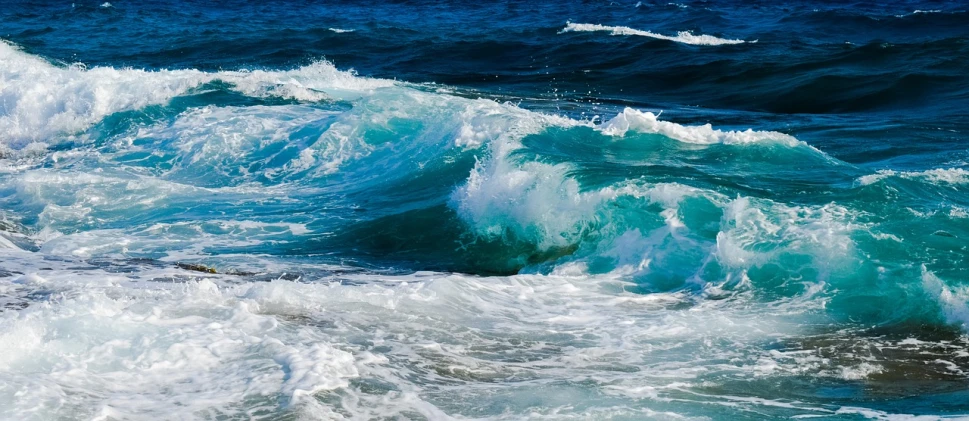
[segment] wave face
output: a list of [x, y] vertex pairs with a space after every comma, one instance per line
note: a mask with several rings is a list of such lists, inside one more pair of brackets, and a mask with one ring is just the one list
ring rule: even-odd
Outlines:
[[[969, 274], [969, 208], [965, 105], [965, 12], [930, 2], [875, 6], [770, 5], [646, 2], [605, 6], [423, 3], [298, 7], [285, 1], [225, 9], [163, 1], [147, 4], [13, 5], [0, 12], [8, 34], [0, 54], [0, 419], [791, 419], [938, 419], [969, 415]], [[109, 37], [92, 28], [117, 28]]]

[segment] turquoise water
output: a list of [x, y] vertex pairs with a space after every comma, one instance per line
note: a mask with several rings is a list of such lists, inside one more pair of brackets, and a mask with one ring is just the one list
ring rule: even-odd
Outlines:
[[[282, 2], [220, 10], [205, 5], [119, 3], [103, 5], [15, 5], [0, 17], [0, 220], [0, 419], [771, 419], [933, 419], [969, 417], [969, 280], [965, 268], [969, 230], [969, 172], [966, 168], [965, 12], [931, 4], [837, 7], [701, 4], [549, 5], [538, 18], [523, 5], [460, 6], [442, 3], [299, 7]], [[806, 34], [792, 41], [791, 26]], [[254, 17], [247, 30], [238, 17]]]

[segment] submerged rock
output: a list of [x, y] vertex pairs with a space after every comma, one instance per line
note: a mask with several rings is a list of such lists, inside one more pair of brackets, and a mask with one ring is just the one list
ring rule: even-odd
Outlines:
[[218, 273], [216, 269], [206, 266], [200, 264], [182, 263], [176, 263], [176, 266], [182, 269], [199, 272], [214, 274]]

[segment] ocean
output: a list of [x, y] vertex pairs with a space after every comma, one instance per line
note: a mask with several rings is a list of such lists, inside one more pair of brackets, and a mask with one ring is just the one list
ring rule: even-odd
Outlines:
[[271, 0], [215, 2], [187, 0], [5, 1], [0, 9], [0, 419], [11, 420], [466, 420], [760, 420], [764, 419], [879, 420], [969, 420], [969, 5], [942, 1], [501, 1], [477, 3], [442, 0], [368, 2]]

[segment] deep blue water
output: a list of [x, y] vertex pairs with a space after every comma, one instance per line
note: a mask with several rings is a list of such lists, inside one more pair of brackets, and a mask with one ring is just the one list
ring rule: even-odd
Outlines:
[[12, 0], [0, 12], [0, 419], [715, 419], [932, 419], [969, 417], [969, 10], [965, 3], [937, 1], [853, 2], [614, 1], [498, 2], [403, 1], [382, 3], [265, 1], [217, 3], [192, 1], [32, 2]]

